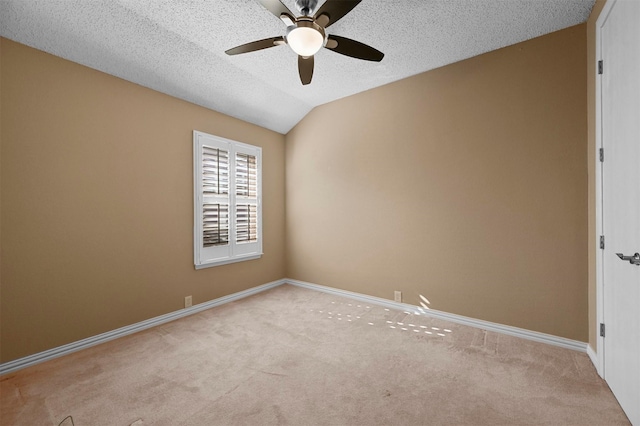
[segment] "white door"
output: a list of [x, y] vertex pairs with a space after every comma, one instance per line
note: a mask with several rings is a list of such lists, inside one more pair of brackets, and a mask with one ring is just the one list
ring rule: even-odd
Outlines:
[[608, 0], [613, 3], [600, 29], [601, 55], [603, 70], [601, 77], [601, 138], [604, 155], [602, 166], [603, 231], [605, 238], [603, 265], [604, 277], [603, 284], [605, 337], [604, 342], [604, 377], [633, 425], [640, 426], [640, 266], [619, 258], [618, 253], [628, 257], [640, 252], [640, 0]]

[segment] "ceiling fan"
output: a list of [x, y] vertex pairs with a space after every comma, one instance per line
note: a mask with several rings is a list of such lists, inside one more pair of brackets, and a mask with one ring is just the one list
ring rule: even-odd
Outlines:
[[257, 0], [269, 11], [284, 22], [287, 27], [285, 35], [256, 41], [241, 45], [226, 51], [227, 55], [233, 55], [251, 52], [286, 44], [298, 55], [298, 68], [301, 81], [303, 85], [309, 84], [312, 79], [314, 68], [314, 55], [323, 47], [344, 55], [359, 59], [380, 62], [385, 55], [376, 49], [360, 42], [347, 38], [334, 35], [327, 35], [325, 29], [343, 17], [359, 4], [361, 0], [328, 0], [312, 15], [318, 0], [295, 0], [295, 4], [302, 16], [297, 17], [279, 0]]

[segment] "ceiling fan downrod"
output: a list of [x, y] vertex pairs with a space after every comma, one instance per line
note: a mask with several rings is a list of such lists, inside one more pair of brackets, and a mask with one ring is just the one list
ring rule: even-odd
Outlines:
[[295, 0], [295, 3], [296, 7], [300, 13], [304, 16], [311, 16], [313, 10], [316, 8], [317, 4], [317, 0]]

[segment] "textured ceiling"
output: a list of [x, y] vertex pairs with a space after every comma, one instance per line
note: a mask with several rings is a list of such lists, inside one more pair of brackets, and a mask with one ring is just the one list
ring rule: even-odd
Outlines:
[[[302, 86], [298, 77], [296, 56], [287, 45], [236, 56], [227, 56], [223, 51], [241, 44], [268, 37], [284, 35], [285, 25], [254, 0], [0, 0], [0, 34], [5, 37], [141, 85], [285, 134], [302, 119], [313, 107], [419, 73], [587, 21], [595, 0], [364, 0], [350, 13], [328, 29], [328, 33], [355, 39], [384, 52], [386, 56], [380, 63], [357, 60], [323, 49], [315, 56], [315, 69], [311, 85]], [[294, 0], [284, 0], [285, 4], [295, 13]]]

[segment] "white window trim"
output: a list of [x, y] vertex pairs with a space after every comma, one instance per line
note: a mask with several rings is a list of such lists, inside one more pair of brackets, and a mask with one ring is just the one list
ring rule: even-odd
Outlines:
[[[193, 131], [194, 173], [194, 261], [195, 269], [201, 269], [238, 262], [257, 259], [263, 255], [262, 228], [262, 151], [260, 147], [231, 140], [197, 131]], [[229, 255], [212, 260], [203, 259], [202, 250], [203, 231], [202, 222], [203, 199], [202, 182], [202, 146], [208, 144], [213, 147], [226, 146], [229, 150], [229, 178], [230, 182], [229, 195], [229, 219], [230, 223], [229, 238]], [[235, 156], [236, 152], [248, 153], [256, 156], [257, 166], [257, 242], [253, 243], [236, 243], [235, 212], [236, 201], [235, 186]], [[246, 248], [251, 244], [254, 248], [247, 253]], [[244, 250], [237, 250], [241, 245]]]

